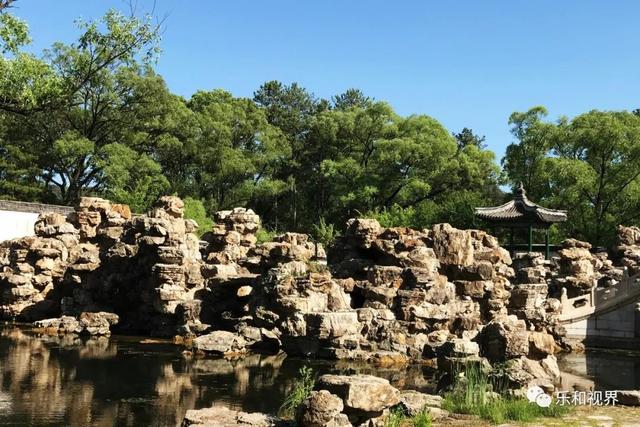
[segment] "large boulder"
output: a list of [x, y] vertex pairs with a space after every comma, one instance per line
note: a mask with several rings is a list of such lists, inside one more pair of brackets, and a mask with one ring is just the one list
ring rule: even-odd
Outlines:
[[382, 230], [382, 228], [376, 219], [353, 218], [347, 221], [347, 230], [344, 237], [346, 237], [357, 246], [364, 248], [369, 248], [378, 235]]
[[299, 407], [296, 414], [296, 420], [299, 427], [350, 427], [351, 425], [346, 414], [342, 413], [344, 406], [342, 399], [326, 390], [313, 391], [310, 395]]
[[501, 320], [493, 320], [484, 326], [477, 339], [480, 345], [481, 354], [486, 357], [492, 362], [500, 362], [521, 356], [526, 356], [529, 352], [529, 347], [528, 334], [524, 320], [518, 319], [513, 315]]
[[399, 403], [400, 392], [390, 385], [388, 380], [370, 375], [355, 375], [351, 376], [341, 375], [322, 375], [318, 381], [317, 388], [321, 390], [327, 390], [343, 399], [346, 414], [372, 414], [379, 413]]
[[400, 407], [405, 414], [411, 417], [427, 411], [433, 419], [443, 418], [447, 415], [447, 411], [441, 409], [443, 399], [441, 396], [422, 393], [414, 390], [403, 390], [400, 394]]
[[193, 340], [193, 347], [197, 350], [209, 353], [227, 355], [239, 354], [246, 352], [246, 342], [243, 337], [235, 333], [220, 330], [198, 337]]
[[434, 225], [432, 231], [433, 247], [435, 254], [441, 263], [451, 265], [468, 266], [474, 263], [474, 252], [471, 235], [467, 230], [459, 230], [446, 223], [444, 224], [438, 224]]
[[249, 413], [233, 410], [223, 406], [216, 406], [209, 408], [188, 410], [182, 423], [182, 427], [272, 427], [277, 425], [275, 419], [265, 414], [259, 413]]

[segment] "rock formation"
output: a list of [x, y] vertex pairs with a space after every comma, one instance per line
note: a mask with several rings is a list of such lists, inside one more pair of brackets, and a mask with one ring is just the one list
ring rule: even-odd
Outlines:
[[[0, 243], [0, 317], [38, 322], [38, 326], [50, 332], [83, 335], [108, 335], [109, 331], [166, 336], [179, 335], [191, 343], [195, 352], [238, 357], [255, 351], [374, 362], [378, 365], [398, 365], [420, 360], [445, 368], [467, 361], [490, 363], [514, 361], [510, 380], [521, 387], [536, 381], [547, 387], [557, 376], [554, 354], [562, 331], [556, 327], [561, 289], [573, 294], [588, 292], [594, 285], [611, 286], [623, 273], [604, 255], [591, 253], [589, 244], [572, 239], [566, 240], [556, 259], [547, 262], [541, 254], [520, 254], [513, 259], [494, 237], [480, 230], [460, 230], [441, 223], [429, 229], [385, 228], [373, 219], [350, 219], [345, 232], [325, 254], [325, 249], [302, 233], [283, 233], [270, 242], [256, 243], [261, 219], [250, 209], [238, 208], [216, 213], [214, 226], [198, 240], [195, 222], [184, 217], [182, 200], [165, 195], [145, 215], [133, 216], [128, 207], [97, 198], [83, 198], [71, 215], [43, 214], [36, 223], [34, 236]], [[636, 228], [620, 228], [618, 254], [630, 272], [637, 268], [640, 233]], [[323, 393], [316, 399], [330, 401]]]

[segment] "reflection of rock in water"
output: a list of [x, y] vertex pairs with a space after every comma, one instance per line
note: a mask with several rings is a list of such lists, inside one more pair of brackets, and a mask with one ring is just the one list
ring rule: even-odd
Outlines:
[[224, 404], [235, 409], [256, 412], [275, 413], [303, 365], [311, 366], [318, 374], [331, 373], [353, 373], [374, 374], [388, 379], [398, 388], [430, 389], [430, 371], [420, 366], [411, 367], [406, 370], [375, 368], [370, 365], [285, 358], [285, 354], [271, 355], [250, 355], [238, 360], [186, 358], [181, 355], [177, 347], [166, 344], [149, 344], [102, 338], [83, 341], [71, 336], [58, 337], [46, 336], [40, 337], [31, 332], [13, 328], [0, 329], [0, 424], [103, 426], [178, 425], [188, 409]]
[[563, 372], [562, 377], [564, 390], [571, 390], [573, 385], [576, 390], [634, 390], [640, 388], [640, 360], [636, 355], [605, 351], [598, 351], [592, 350], [582, 354], [568, 354], [561, 357], [559, 365]]

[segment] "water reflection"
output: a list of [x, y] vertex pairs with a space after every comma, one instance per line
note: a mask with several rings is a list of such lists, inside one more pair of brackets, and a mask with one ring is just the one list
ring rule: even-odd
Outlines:
[[180, 422], [188, 409], [205, 407], [223, 403], [237, 409], [275, 413], [301, 365], [311, 365], [318, 373], [370, 373], [387, 378], [397, 387], [431, 391], [434, 384], [432, 371], [425, 367], [414, 366], [405, 370], [376, 368], [366, 365], [305, 360], [288, 358], [284, 355], [252, 355], [240, 360], [210, 359], [193, 359], [183, 357], [178, 347], [168, 344], [156, 343], [144, 344], [138, 340], [122, 338], [81, 340], [70, 337], [48, 337], [12, 327], [2, 327], [0, 331], [0, 425], [64, 426], [175, 426]]
[[559, 366], [562, 372], [560, 390], [577, 390], [583, 391], [588, 390], [635, 390], [640, 389], [640, 360], [637, 353], [601, 350], [589, 350], [583, 354], [567, 354], [559, 357]]

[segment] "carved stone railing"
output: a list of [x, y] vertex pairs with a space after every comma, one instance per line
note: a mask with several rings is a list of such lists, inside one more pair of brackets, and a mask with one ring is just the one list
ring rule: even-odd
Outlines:
[[568, 298], [566, 288], [562, 288], [562, 294], [560, 298], [562, 309], [559, 319], [561, 323], [572, 323], [596, 315], [601, 315], [640, 299], [640, 273], [633, 276], [624, 278], [619, 282], [613, 286], [602, 288], [597, 287], [595, 282], [589, 293], [572, 298]]

